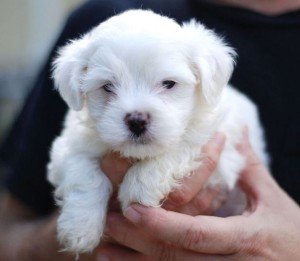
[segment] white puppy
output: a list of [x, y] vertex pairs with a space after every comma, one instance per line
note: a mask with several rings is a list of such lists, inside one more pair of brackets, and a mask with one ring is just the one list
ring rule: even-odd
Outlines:
[[181, 26], [171, 19], [155, 14], [151, 11], [133, 10], [110, 18], [79, 39], [71, 42], [61, 49], [54, 63], [54, 80], [58, 90], [71, 109], [67, 116], [62, 134], [55, 140], [51, 152], [51, 161], [48, 166], [48, 179], [55, 187], [55, 196], [61, 211], [58, 221], [58, 238], [67, 250], [77, 253], [92, 251], [98, 244], [103, 233], [108, 201], [112, 192], [112, 185], [99, 166], [100, 158], [109, 151], [117, 151], [125, 157], [135, 158], [136, 162], [129, 170], [120, 186], [118, 198], [124, 211], [133, 201], [148, 206], [159, 206], [164, 198], [178, 185], [180, 180], [201, 164], [201, 148], [218, 129], [227, 134], [227, 141], [218, 166], [207, 185], [214, 186], [219, 185], [232, 189], [235, 185], [244, 162], [243, 157], [236, 151], [235, 146], [239, 142], [242, 125], [248, 125], [252, 145], [262, 160], [266, 161], [264, 143], [255, 105], [245, 96], [227, 85], [233, 69], [235, 52], [213, 33], [200, 24], [192, 21]]

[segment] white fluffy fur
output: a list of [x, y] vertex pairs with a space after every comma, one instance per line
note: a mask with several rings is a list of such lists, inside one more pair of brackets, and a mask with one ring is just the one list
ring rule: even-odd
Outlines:
[[[108, 200], [112, 192], [112, 185], [99, 166], [100, 158], [109, 151], [119, 151], [123, 156], [139, 159], [128, 171], [119, 189], [119, 198], [123, 211], [134, 201], [147, 206], [159, 206], [161, 202], [177, 185], [180, 180], [201, 164], [200, 156], [201, 148], [217, 130], [221, 130], [227, 134], [227, 142], [216, 171], [209, 180], [209, 185], [220, 185], [233, 189], [245, 159], [236, 151], [235, 146], [239, 140], [242, 126], [248, 124], [251, 143], [262, 160], [266, 161], [263, 139], [255, 105], [245, 96], [227, 85], [234, 66], [234, 51], [212, 32], [199, 23], [192, 21], [181, 26], [172, 20], [149, 11], [135, 10], [110, 18], [79, 39], [71, 42], [62, 48], [54, 64], [54, 81], [60, 93], [71, 109], [67, 116], [63, 132], [54, 142], [51, 152], [51, 161], [48, 166], [48, 179], [55, 187], [55, 195], [61, 211], [58, 221], [58, 237], [67, 250], [77, 253], [92, 251], [97, 245], [103, 233]], [[124, 121], [125, 115], [134, 111], [148, 113], [152, 119], [142, 140], [133, 139]], [[161, 83], [166, 80], [176, 81], [176, 85], [171, 89], [166, 89]], [[108, 93], [101, 86], [111, 82], [112, 92]]]

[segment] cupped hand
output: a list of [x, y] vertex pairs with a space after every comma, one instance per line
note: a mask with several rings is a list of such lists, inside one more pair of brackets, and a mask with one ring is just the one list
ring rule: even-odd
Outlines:
[[159, 208], [144, 207], [136, 204], [131, 206], [124, 214], [127, 220], [121, 214], [111, 213], [108, 217], [108, 233], [120, 244], [136, 251], [136, 252], [120, 247], [113, 253], [109, 248], [103, 249], [101, 259], [104, 255], [112, 260], [122, 260], [122, 253], [126, 251], [127, 260], [229, 260], [300, 260], [299, 244], [300, 240], [300, 208], [278, 185], [253, 151], [245, 134], [243, 142], [239, 146], [239, 150], [246, 158], [246, 165], [241, 175], [240, 185], [246, 194], [249, 202], [248, 207], [242, 215], [224, 218], [200, 215], [192, 216]]

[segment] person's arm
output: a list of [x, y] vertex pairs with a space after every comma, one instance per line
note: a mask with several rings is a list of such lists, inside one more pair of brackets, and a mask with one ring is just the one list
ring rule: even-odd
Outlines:
[[58, 252], [59, 248], [56, 238], [56, 218], [54, 215], [50, 217], [42, 219], [36, 218], [33, 212], [8, 192], [4, 192], [1, 196], [0, 201], [0, 246], [1, 258], [8, 261], [11, 260], [73, 260], [70, 256], [68, 257], [64, 254]]
[[[19, 260], [26, 261], [75, 261], [75, 255], [63, 251], [56, 238], [56, 225], [57, 213], [44, 218], [39, 218], [30, 209], [8, 192], [4, 192], [0, 197], [0, 259], [7, 261], [15, 261]], [[100, 247], [94, 250], [93, 254], [84, 254], [80, 255], [80, 261], [97, 260], [97, 257]]]
[[131, 222], [126, 221], [123, 216], [112, 212], [108, 217], [108, 233], [120, 244], [137, 251], [137, 253], [121, 247], [109, 246], [103, 250], [102, 255], [118, 261], [122, 254], [129, 255], [132, 261], [143, 254], [151, 257], [155, 260], [200, 260], [241, 260], [300, 260], [299, 244], [300, 240], [300, 208], [278, 185], [254, 153], [246, 138], [239, 148], [248, 160], [239, 183], [248, 196], [249, 206], [243, 215], [224, 218], [205, 216], [200, 215], [195, 217], [171, 211], [167, 211], [162, 208], [153, 208], [136, 205], [131, 206], [125, 213], [125, 217]]

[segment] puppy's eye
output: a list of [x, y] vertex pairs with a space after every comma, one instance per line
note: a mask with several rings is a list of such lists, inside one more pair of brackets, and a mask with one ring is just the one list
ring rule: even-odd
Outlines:
[[108, 83], [102, 86], [102, 87], [106, 92], [111, 93], [112, 91], [113, 86], [112, 83]]
[[170, 80], [166, 80], [162, 82], [163, 87], [167, 89], [170, 89], [174, 87], [176, 83], [176, 82]]

